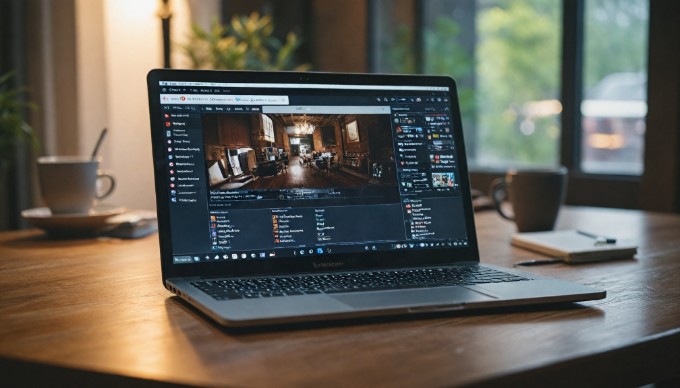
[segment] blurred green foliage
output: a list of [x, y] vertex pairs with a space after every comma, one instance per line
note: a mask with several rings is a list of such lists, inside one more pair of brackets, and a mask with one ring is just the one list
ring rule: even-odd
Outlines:
[[305, 71], [311, 67], [307, 64], [297, 64], [295, 60], [295, 52], [300, 45], [301, 41], [293, 32], [287, 34], [285, 43], [273, 36], [275, 26], [270, 15], [261, 16], [256, 11], [248, 16], [234, 16], [228, 25], [224, 25], [215, 20], [208, 32], [196, 24], [192, 25], [191, 33], [187, 44], [181, 46], [186, 55], [190, 58], [193, 68], [228, 70], [288, 70]]
[[474, 58], [460, 43], [461, 29], [457, 23], [449, 18], [439, 17], [434, 22], [432, 28], [428, 28], [423, 34], [425, 55], [424, 62], [424, 74], [447, 74], [453, 76], [458, 83], [458, 97], [466, 139], [472, 139], [472, 132], [475, 120], [475, 97], [474, 90], [470, 87], [465, 87], [461, 81], [474, 75]]
[[[560, 133], [559, 110], [549, 114], [531, 114], [531, 106], [560, 99], [561, 45], [561, 3], [553, 0], [488, 0], [477, 2], [474, 54], [467, 52], [460, 43], [460, 27], [450, 16], [442, 15], [423, 30], [424, 66], [423, 72], [433, 74], [449, 74], [458, 80], [471, 79], [475, 89], [460, 87], [459, 94], [467, 144], [477, 147], [469, 153], [475, 155], [477, 164], [487, 166], [530, 165], [556, 165], [559, 161], [559, 143]], [[646, 70], [646, 52], [648, 0], [587, 0], [586, 5], [584, 55], [584, 93], [608, 74], [624, 71], [638, 72]], [[391, 44], [383, 47], [387, 71], [413, 73], [417, 71], [414, 47], [414, 32], [406, 25], [395, 29]]]
[[525, 103], [559, 99], [560, 63], [560, 4], [551, 0], [532, 0], [528, 1], [496, 1], [493, 6], [480, 10], [478, 16], [478, 34], [476, 70], [478, 80], [477, 101], [479, 105], [477, 128], [479, 144], [483, 144], [483, 149], [478, 154], [481, 163], [498, 165], [508, 163], [518, 164], [553, 165], [558, 163], [559, 116], [527, 117]]
[[[460, 28], [456, 22], [446, 17], [438, 17], [432, 25], [423, 32], [423, 49], [426, 54], [423, 63], [425, 74], [452, 75], [458, 82], [463, 78], [473, 76], [474, 62], [472, 55], [465, 50], [459, 42]], [[396, 28], [393, 39], [393, 43], [382, 47], [386, 57], [385, 64], [390, 67], [385, 71], [394, 73], [413, 74], [417, 72], [416, 59], [414, 53], [414, 32], [408, 25], [401, 25]], [[459, 101], [467, 139], [468, 133], [472, 128], [473, 118], [475, 114], [475, 105], [474, 90], [469, 87], [458, 87]]]
[[586, 8], [585, 27], [586, 38], [584, 46], [584, 91], [586, 92], [598, 82], [609, 74], [619, 72], [644, 72], [647, 67], [647, 47], [649, 3], [645, 0], [588, 0], [585, 4]]
[[35, 149], [39, 149], [39, 143], [32, 129], [24, 120], [23, 115], [25, 109], [36, 109], [35, 104], [26, 101], [23, 96], [26, 91], [26, 88], [16, 88], [10, 86], [10, 81], [14, 74], [12, 72], [0, 76], [0, 169], [6, 169], [14, 160], [18, 144], [27, 144], [31, 146]]

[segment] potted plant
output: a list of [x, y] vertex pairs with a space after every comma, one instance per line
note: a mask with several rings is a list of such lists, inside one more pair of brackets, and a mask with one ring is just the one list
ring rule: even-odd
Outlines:
[[302, 41], [292, 32], [288, 33], [285, 44], [273, 36], [274, 24], [270, 15], [261, 16], [256, 12], [248, 16], [234, 16], [228, 26], [220, 23], [216, 20], [212, 23], [211, 29], [207, 31], [195, 24], [192, 25], [192, 31], [187, 44], [181, 47], [191, 60], [193, 68], [202, 68], [228, 70], [291, 70], [304, 71], [310, 68], [309, 64], [296, 65], [294, 54]]
[[9, 188], [15, 186], [8, 183], [9, 169], [16, 160], [17, 151], [20, 144], [29, 144], [33, 149], [38, 149], [38, 142], [31, 127], [23, 120], [23, 111], [27, 108], [33, 109], [36, 105], [23, 99], [25, 88], [14, 87], [9, 83], [14, 73], [10, 73], [0, 76], [0, 215], [0, 230], [5, 229], [8, 225], [9, 220], [4, 218], [11, 211], [8, 199]]
[[19, 144], [27, 144], [36, 149], [38, 146], [38, 142], [32, 129], [25, 121], [23, 117], [23, 113], [26, 108], [35, 109], [35, 104], [26, 101], [22, 98], [26, 88], [18, 87], [12, 87], [10, 83], [13, 73], [11, 72], [0, 76], [0, 178], [4, 184], [4, 175], [9, 167], [15, 160], [17, 148]]

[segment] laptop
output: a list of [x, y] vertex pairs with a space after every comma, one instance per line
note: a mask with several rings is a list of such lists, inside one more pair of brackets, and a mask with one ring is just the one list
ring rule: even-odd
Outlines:
[[545, 303], [582, 301], [605, 298], [605, 291], [509, 269], [494, 268], [480, 263], [456, 85], [452, 77], [436, 76], [181, 70], [152, 70], [147, 76], [163, 286], [223, 326], [240, 327], [363, 317], [429, 313]]

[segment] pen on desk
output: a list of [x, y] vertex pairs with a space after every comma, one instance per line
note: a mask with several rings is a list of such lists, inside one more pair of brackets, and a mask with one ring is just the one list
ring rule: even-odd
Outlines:
[[607, 237], [598, 235], [580, 230], [575, 231], [581, 235], [586, 236], [592, 238], [596, 240], [596, 243], [607, 244], [615, 244], [617, 241], [617, 239], [612, 237]]
[[564, 258], [553, 258], [549, 259], [536, 259], [523, 261], [515, 263], [514, 266], [530, 266], [548, 264], [559, 263], [564, 262]]

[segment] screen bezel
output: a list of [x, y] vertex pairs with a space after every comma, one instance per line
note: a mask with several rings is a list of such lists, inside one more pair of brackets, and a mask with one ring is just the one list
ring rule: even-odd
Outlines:
[[[479, 261], [479, 256], [469, 182], [469, 178], [456, 85], [452, 77], [444, 76], [365, 74], [322, 73], [318, 72], [267, 72], [243, 71], [180, 70], [155, 69], [148, 72], [147, 79], [158, 221], [162, 276], [164, 285], [166, 279], [180, 277], [214, 277], [321, 272], [404, 267], [416, 267]], [[362, 252], [343, 255], [325, 254], [304, 257], [270, 258], [263, 260], [246, 260], [182, 264], [173, 264], [168, 192], [165, 188], [167, 181], [165, 164], [163, 131], [159, 81], [241, 83], [270, 83], [366, 85], [435, 86], [444, 86], [449, 88], [454, 139], [456, 146], [461, 189], [468, 240], [468, 247], [454, 247], [401, 251]]]

